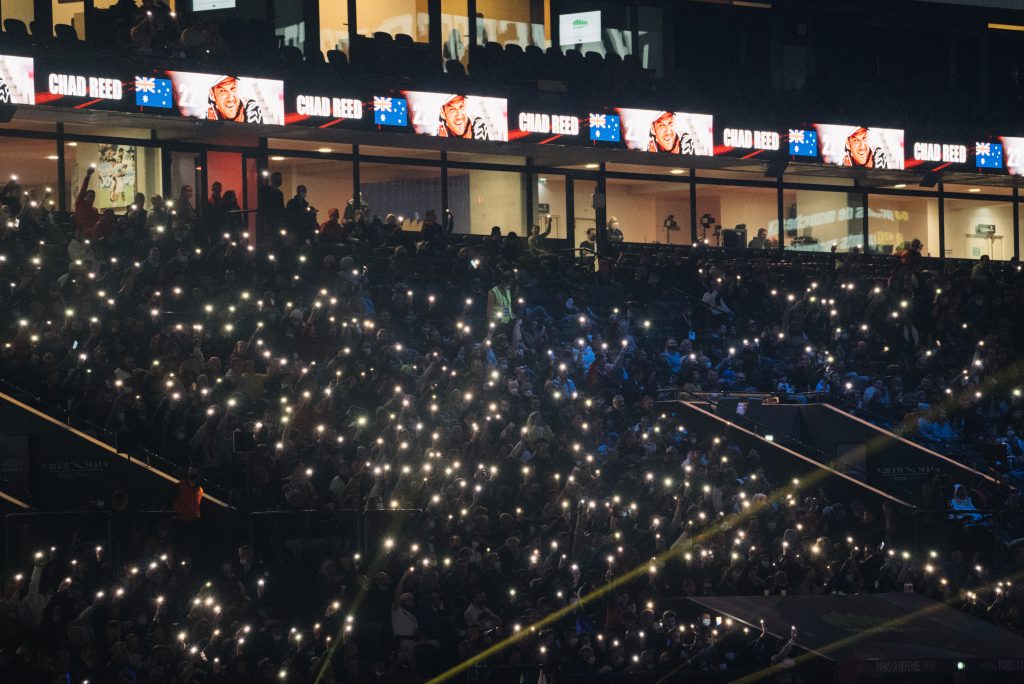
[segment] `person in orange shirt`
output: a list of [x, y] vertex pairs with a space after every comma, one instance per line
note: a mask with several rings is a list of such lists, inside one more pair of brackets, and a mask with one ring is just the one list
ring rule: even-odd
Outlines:
[[191, 522], [199, 519], [201, 514], [201, 503], [204, 492], [202, 487], [199, 483], [199, 471], [195, 468], [189, 468], [185, 479], [180, 481], [177, 486], [177, 495], [173, 507], [178, 520], [184, 522]]

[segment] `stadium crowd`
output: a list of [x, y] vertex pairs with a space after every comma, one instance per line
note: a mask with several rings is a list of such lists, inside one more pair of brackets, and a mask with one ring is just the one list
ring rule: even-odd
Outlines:
[[[0, 327], [0, 379], [113, 434], [123, 449], [142, 445], [187, 469], [174, 523], [150, 524], [124, 492], [107, 492], [118, 552], [84, 539], [18, 560], [5, 580], [0, 676], [7, 681], [72, 682], [412, 681], [430, 678], [479, 655], [460, 676], [483, 681], [519, 681], [523, 671], [567, 678], [614, 672], [659, 678], [667, 672], [714, 673], [792, 663], [796, 634], [774, 635], [680, 607], [684, 597], [909, 591], [925, 594], [1020, 631], [1024, 593], [1013, 580], [1024, 566], [1015, 535], [996, 534], [982, 509], [1017, 513], [1021, 504], [1013, 489], [983, 481], [956, 484], [937, 478], [916, 495], [922, 508], [953, 510], [952, 534], [922, 551], [905, 518], [880, 498], [849, 497], [717, 435], [692, 431], [660, 400], [676, 393], [773, 392], [791, 401], [827, 400], [976, 464], [997, 468], [1011, 482], [1024, 473], [1020, 369], [1014, 360], [1023, 280], [1018, 263], [926, 264], [913, 247], [884, 261], [856, 253], [820, 259], [765, 250], [733, 255], [703, 247], [615, 246], [605, 254], [558, 249], [534, 226], [524, 238], [496, 227], [486, 239], [458, 234], [457, 217], [429, 212], [417, 232], [393, 215], [355, 204], [319, 225], [302, 191], [286, 203], [275, 181], [265, 184], [257, 226], [245, 226], [233, 192], [216, 187], [200, 213], [184, 188], [176, 201], [138, 196], [125, 215], [98, 211], [84, 186], [68, 226], [45, 198], [11, 183], [0, 192]], [[201, 481], [221, 484], [238, 510], [349, 512], [423, 511], [360, 553], [353, 531], [336, 530], [299, 543], [279, 535], [255, 551], [243, 534], [211, 539], [189, 499]], [[1006, 456], [982, 464], [984, 444], [1001, 446]]]

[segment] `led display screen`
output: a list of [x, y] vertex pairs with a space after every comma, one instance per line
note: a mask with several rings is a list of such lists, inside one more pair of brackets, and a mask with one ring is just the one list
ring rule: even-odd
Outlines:
[[40, 64], [36, 74], [35, 103], [41, 105], [70, 106], [82, 109], [91, 108], [122, 110], [130, 87], [121, 78], [107, 74], [87, 74], [64, 68], [54, 67], [45, 68]]
[[35, 103], [34, 64], [32, 58], [4, 55], [0, 55], [0, 104], [22, 104], [31, 105]]
[[313, 125], [322, 128], [329, 128], [344, 124], [362, 122], [369, 116], [361, 97], [342, 97], [301, 91], [294, 93], [287, 93], [285, 121], [286, 125]]
[[172, 71], [167, 73], [172, 85], [174, 104], [183, 117], [244, 123], [285, 125], [283, 81], [238, 76], [227, 74], [212, 74]]
[[580, 44], [596, 43], [601, 42], [601, 13], [600, 10], [559, 15], [559, 40], [560, 46], [572, 46]]
[[450, 93], [407, 91], [402, 93], [408, 103], [409, 122], [415, 134], [442, 137], [492, 141], [508, 141], [508, 104], [507, 99]]
[[203, 11], [230, 9], [234, 9], [236, 6], [236, 0], [193, 0], [192, 5], [192, 11], [196, 12]]
[[713, 117], [709, 115], [678, 112], [620, 108], [617, 111], [621, 120], [622, 139], [628, 149], [640, 150], [656, 153], [713, 156]]
[[819, 142], [820, 158], [823, 163], [837, 166], [884, 169], [904, 169], [904, 131], [899, 129], [889, 129], [851, 125], [815, 124]]
[[1003, 157], [1005, 169], [1010, 174], [1016, 176], [1024, 175], [1024, 138], [1018, 137], [1002, 137]]
[[723, 127], [715, 131], [716, 141], [714, 152], [715, 156], [729, 156], [743, 158], [758, 158], [780, 150], [782, 143], [782, 138], [778, 131], [762, 128], [730, 127]]
[[539, 107], [528, 107], [517, 110], [513, 108], [509, 117], [509, 131], [508, 140], [513, 141], [522, 141], [538, 144], [552, 144], [573, 145], [578, 143], [586, 126], [586, 119], [575, 113], [560, 111], [545, 110]]
[[818, 138], [817, 131], [808, 129], [789, 129], [787, 137], [788, 142], [789, 154], [794, 157], [804, 157], [817, 158], [818, 154]]
[[589, 124], [590, 140], [597, 142], [621, 142], [621, 120], [620, 116], [611, 114], [603, 114], [591, 113], [589, 116]]
[[938, 142], [927, 140], [907, 140], [906, 145], [906, 158], [904, 168], [908, 169], [934, 171], [966, 169], [973, 147], [963, 143]]
[[975, 142], [975, 156], [976, 164], [978, 169], [1003, 169], [1004, 164], [1003, 160], [1004, 156], [1003, 146], [1001, 143], [983, 142]]

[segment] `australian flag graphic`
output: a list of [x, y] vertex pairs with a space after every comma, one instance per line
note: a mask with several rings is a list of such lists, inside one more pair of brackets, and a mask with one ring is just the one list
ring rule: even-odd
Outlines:
[[173, 104], [172, 89], [172, 83], [169, 79], [135, 76], [136, 105], [142, 107], [165, 108], [172, 108]]
[[408, 123], [408, 112], [407, 101], [402, 98], [374, 96], [373, 100], [374, 122], [379, 125], [392, 126], [406, 126]]
[[977, 168], [998, 169], [1003, 169], [1003, 145], [1000, 143], [976, 142], [975, 149], [976, 164]]
[[788, 137], [789, 139], [789, 153], [791, 156], [812, 157], [817, 157], [818, 151], [818, 136], [816, 131], [810, 130], [800, 130], [790, 129]]
[[590, 113], [589, 117], [590, 127], [590, 137], [591, 141], [618, 142], [621, 140], [621, 121], [619, 115], [597, 114]]

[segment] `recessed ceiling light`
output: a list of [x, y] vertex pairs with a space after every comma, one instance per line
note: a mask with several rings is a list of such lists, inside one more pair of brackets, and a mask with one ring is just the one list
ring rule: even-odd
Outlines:
[[284, 161], [286, 158], [282, 156], [271, 156], [270, 159], [272, 161]]
[[332, 152], [332, 148], [326, 147], [320, 147], [322, 148], [318, 148], [318, 152], [323, 153], [328, 153]]
[[585, 165], [585, 168], [590, 169], [595, 169], [599, 168], [599, 164], [595, 163], [589, 163]]
[[973, 193], [977, 193], [981, 192], [981, 189], [979, 188], [970, 188], [968, 191], [968, 192]]
[[677, 168], [671, 170], [670, 173], [674, 175], [681, 175], [686, 173], [686, 169], [681, 169]]
[[59, 159], [58, 155], [48, 155], [46, 158], [46, 159], [51, 160], [57, 160]]
[[70, 142], [67, 144], [71, 147], [77, 147], [78, 142]]
[[902, 183], [900, 183], [893, 186], [896, 189], [901, 189], [906, 188], [906, 184]]

